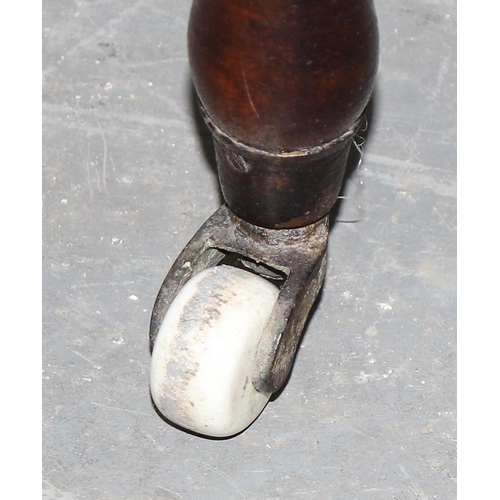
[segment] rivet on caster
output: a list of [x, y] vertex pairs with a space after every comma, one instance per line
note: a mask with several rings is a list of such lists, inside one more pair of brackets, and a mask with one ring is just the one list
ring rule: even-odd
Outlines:
[[338, 197], [352, 140], [358, 129], [373, 88], [378, 60], [378, 28], [372, 0], [339, 0], [335, 2], [314, 2], [303, 0], [195, 0], [192, 6], [188, 31], [189, 54], [194, 83], [203, 114], [214, 138], [220, 183], [226, 204], [211, 216], [182, 251], [163, 282], [153, 310], [150, 329], [152, 355], [151, 394], [156, 407], [171, 423], [205, 436], [226, 437], [240, 433], [257, 418], [272, 394], [281, 388], [290, 372], [306, 319], [323, 283], [329, 227], [328, 215]]

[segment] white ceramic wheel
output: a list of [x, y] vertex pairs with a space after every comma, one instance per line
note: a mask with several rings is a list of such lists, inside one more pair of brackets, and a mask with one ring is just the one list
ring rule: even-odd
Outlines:
[[162, 323], [153, 349], [150, 386], [152, 397], [158, 410], [170, 421], [182, 427], [207, 436], [226, 437], [236, 434], [248, 427], [259, 415], [267, 403], [271, 394], [258, 392], [253, 386], [252, 377], [255, 370], [257, 348], [271, 314], [279, 292], [278, 288], [263, 278], [241, 269], [228, 266], [219, 266], [204, 270], [189, 280], [174, 299]]

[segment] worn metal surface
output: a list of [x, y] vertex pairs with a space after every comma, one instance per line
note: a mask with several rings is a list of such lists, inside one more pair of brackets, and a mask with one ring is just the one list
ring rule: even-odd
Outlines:
[[309, 316], [309, 312], [320, 290], [324, 278], [329, 225], [327, 217], [316, 223], [302, 228], [281, 230], [275, 230], [258, 227], [239, 219], [224, 205], [208, 219], [183, 250], [167, 274], [158, 294], [152, 313], [150, 328], [151, 351], [164, 317], [171, 303], [180, 290], [191, 277], [209, 267], [215, 266], [230, 256], [242, 267], [265, 277], [270, 276], [280, 283], [280, 293], [262, 340], [259, 350], [258, 361], [253, 379], [255, 387], [262, 392], [273, 393], [280, 389], [290, 372], [304, 325]]
[[103, 0], [94, 2], [54, 0], [44, 5], [44, 202], [43, 459], [44, 498], [72, 500], [212, 499], [291, 500], [303, 498], [349, 500], [456, 499], [456, 300], [456, 230], [455, 1], [445, 0], [377, 0], [376, 4], [381, 36], [381, 58], [364, 157], [361, 186], [353, 177], [330, 232], [324, 286], [315, 311], [308, 324], [288, 384], [251, 427], [234, 440], [216, 441], [197, 438], [172, 428], [158, 417], [149, 399], [149, 319], [161, 281], [184, 246], [221, 203], [210, 137], [197, 114], [189, 79], [186, 45], [189, 2], [177, 0]]

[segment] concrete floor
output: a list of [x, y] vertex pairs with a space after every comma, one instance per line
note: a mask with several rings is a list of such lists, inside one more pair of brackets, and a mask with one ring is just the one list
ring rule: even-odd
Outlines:
[[308, 327], [287, 387], [248, 430], [233, 439], [218, 441], [199, 438], [173, 428], [160, 419], [151, 404], [148, 386], [149, 363], [148, 324], [156, 293], [169, 267], [192, 235], [221, 203], [206, 130], [201, 128], [193, 105], [186, 48], [186, 32], [190, 3], [183, 0], [44, 1], [43, 193], [44, 265], [43, 401], [43, 498], [48, 499], [241, 499], [450, 500], [456, 497], [456, 7], [454, 0], [376, 0], [381, 34], [381, 60], [361, 178], [352, 178], [330, 239], [327, 274], [321, 299]]

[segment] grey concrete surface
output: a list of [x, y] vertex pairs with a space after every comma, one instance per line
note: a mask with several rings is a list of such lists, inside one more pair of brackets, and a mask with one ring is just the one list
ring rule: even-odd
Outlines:
[[178, 0], [51, 0], [43, 4], [43, 273], [43, 499], [56, 499], [255, 499], [452, 500], [456, 495], [456, 6], [453, 0], [376, 0], [381, 36], [381, 61], [365, 155], [359, 178], [351, 179], [338, 218], [356, 223], [337, 222], [331, 231], [327, 274], [323, 294], [308, 327], [288, 385], [246, 432], [230, 440], [216, 441], [196, 437], [170, 427], [153, 411], [148, 388], [149, 363], [148, 324], [154, 299], [165, 274], [184, 245], [221, 202], [206, 131], [199, 124], [192, 102], [185, 37], [190, 2]]

